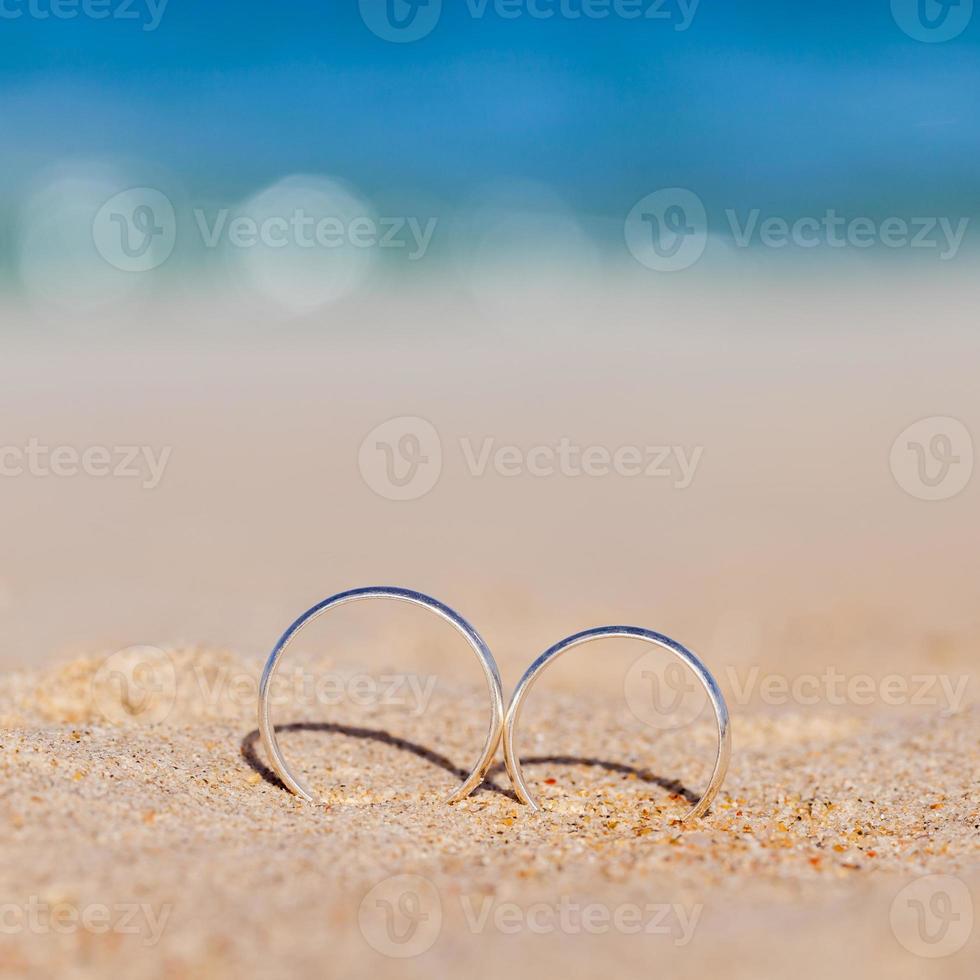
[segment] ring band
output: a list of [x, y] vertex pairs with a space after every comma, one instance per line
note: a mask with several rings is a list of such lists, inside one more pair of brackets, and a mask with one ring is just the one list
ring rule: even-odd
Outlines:
[[518, 798], [534, 810], [540, 808], [532, 797], [525, 782], [519, 757], [515, 747], [517, 729], [523, 704], [531, 688], [546, 666], [571, 648], [599, 639], [619, 637], [643, 640], [667, 650], [684, 662], [696, 675], [706, 691], [714, 709], [717, 723], [719, 743], [715, 766], [707, 788], [692, 810], [683, 817], [683, 821], [703, 816], [720, 789], [726, 774], [731, 754], [731, 736], [728, 709], [717, 682], [699, 658], [680, 644], [665, 636], [642, 628], [623, 626], [607, 626], [588, 630], [573, 635], [557, 643], [538, 657], [527, 670], [515, 689], [505, 718], [503, 743], [506, 768]]
[[411, 590], [387, 587], [368, 587], [343, 592], [322, 601], [303, 614], [289, 627], [276, 644], [267, 662], [260, 682], [258, 720], [262, 740], [272, 768], [285, 786], [296, 795], [310, 802], [316, 802], [313, 793], [300, 777], [291, 771], [281, 752], [270, 713], [270, 686], [280, 662], [290, 643], [305, 626], [334, 607], [358, 600], [380, 598], [393, 599], [424, 607], [448, 622], [464, 637], [479, 659], [487, 681], [491, 703], [491, 716], [488, 734], [478, 762], [467, 777], [448, 799], [447, 803], [455, 803], [465, 798], [482, 782], [496, 752], [501, 736], [504, 712], [502, 686], [496, 663], [486, 643], [475, 629], [452, 609], [435, 599]]

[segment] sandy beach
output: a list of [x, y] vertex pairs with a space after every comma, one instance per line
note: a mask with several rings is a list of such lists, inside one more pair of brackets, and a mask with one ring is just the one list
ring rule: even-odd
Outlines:
[[[358, 336], [359, 319], [391, 320], [384, 303], [326, 325], [316, 341], [293, 334], [272, 348], [243, 342], [232, 359], [216, 341], [123, 344], [106, 324], [68, 351], [25, 338], [0, 365], [7, 465], [23, 468], [2, 481], [0, 792], [0, 967], [7, 976], [266, 977], [557, 974], [670, 972], [674, 976], [974, 977], [980, 936], [972, 923], [980, 892], [980, 765], [976, 593], [980, 560], [965, 531], [977, 522], [976, 478], [949, 500], [928, 501], [914, 471], [890, 466], [890, 454], [921, 437], [907, 427], [927, 417], [979, 418], [969, 289], [952, 306], [943, 284], [913, 292], [894, 281], [817, 297], [797, 310], [815, 326], [789, 335], [776, 329], [800, 288], [772, 289], [768, 317], [732, 287], [696, 298], [659, 293], [657, 325], [648, 323], [649, 298], [620, 282], [606, 303], [617, 341], [580, 334], [573, 344], [513, 333], [505, 346], [432, 297], [407, 316], [430, 324], [426, 348]], [[533, 691], [521, 729], [524, 769], [545, 810], [535, 816], [514, 801], [499, 754], [486, 787], [455, 807], [442, 803], [473, 763], [485, 737], [487, 703], [477, 662], [444, 623], [399, 604], [357, 604], [316, 623], [290, 658], [275, 715], [285, 753], [322, 796], [322, 806], [298, 802], [270, 776], [256, 731], [257, 676], [277, 636], [306, 607], [334, 592], [370, 583], [414, 587], [448, 602], [481, 630], [499, 663], [506, 697], [535, 655], [575, 630], [618, 622], [658, 629], [694, 649], [716, 675], [732, 710], [735, 755], [722, 792], [703, 821], [678, 823], [713, 764], [714, 729], [680, 680], [624, 640], [568, 654]], [[903, 346], [815, 327], [877, 304], [875, 323], [903, 335]], [[637, 700], [647, 665], [678, 704], [666, 721]], [[915, 326], [943, 298], [951, 314], [943, 335]], [[390, 420], [424, 419], [429, 429], [391, 429]], [[379, 446], [409, 454], [391, 471]], [[672, 304], [689, 315], [670, 329]]]
[[[482, 739], [486, 699], [480, 689], [440, 681], [423, 713], [379, 705], [282, 708], [282, 749], [322, 796], [322, 805], [302, 803], [281, 788], [267, 768], [245, 692], [256, 671], [226, 652], [166, 651], [175, 681], [136, 711], [112, 700], [98, 658], [19, 675], [2, 686], [3, 941], [0, 968], [9, 976], [103, 976], [119, 970], [132, 977], [425, 976], [461, 968], [478, 977], [556, 969], [573, 976], [592, 976], [595, 955], [618, 974], [639, 975], [653, 962], [681, 977], [721, 970], [735, 976], [777, 975], [968, 978], [975, 974], [979, 939], [956, 922], [937, 948], [921, 937], [914, 920], [895, 912], [932, 885], [966, 915], [957, 884], [978, 897], [980, 851], [976, 709], [903, 721], [847, 717], [824, 710], [779, 714], [735, 710], [735, 756], [725, 787], [707, 818], [682, 826], [688, 796], [704, 783], [714, 754], [710, 724], [654, 733], [609, 699], [536, 690], [522, 734], [526, 771], [545, 808], [534, 816], [514, 801], [500, 764], [475, 796], [452, 807], [442, 802], [471, 763]], [[332, 661], [310, 661], [308, 669], [323, 677], [338, 669]]]

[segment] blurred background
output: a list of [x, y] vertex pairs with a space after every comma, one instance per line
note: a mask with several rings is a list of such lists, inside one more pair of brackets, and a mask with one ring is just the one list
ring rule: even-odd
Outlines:
[[569, 632], [607, 621], [637, 622], [676, 635], [714, 661], [860, 669], [974, 668], [978, 623], [977, 489], [972, 458], [980, 407], [977, 382], [980, 35], [971, 0], [800, 4], [704, 0], [469, 0], [464, 4], [399, 0], [290, 5], [169, 0], [5, 0], [0, 16], [0, 343], [0, 537], [0, 659], [17, 666], [140, 643], [196, 643], [236, 649], [258, 660], [297, 612], [330, 593], [362, 584], [401, 584], [438, 595], [481, 625], [511, 684], [534, 654]]

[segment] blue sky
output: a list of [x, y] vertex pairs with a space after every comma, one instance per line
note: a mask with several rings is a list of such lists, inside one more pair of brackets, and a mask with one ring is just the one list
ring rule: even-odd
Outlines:
[[[11, 188], [45, 163], [69, 156], [119, 156], [166, 168], [192, 196], [236, 196], [293, 172], [320, 172], [347, 178], [372, 196], [397, 188], [451, 202], [486, 180], [522, 176], [548, 182], [579, 212], [614, 217], [652, 188], [675, 185], [694, 188], [712, 209], [755, 206], [799, 211], [860, 205], [863, 213], [974, 213], [980, 196], [980, 13], [956, 40], [922, 44], [899, 29], [887, 0], [808, 3], [701, 0], [686, 31], [656, 20], [472, 17], [464, 0], [445, 2], [440, 22], [426, 38], [406, 45], [382, 41], [366, 28], [355, 0], [278, 5], [252, 0], [169, 0], [155, 32], [129, 20], [0, 18], [0, 158]], [[3, 0], [3, 9], [27, 9], [28, 0]], [[133, 10], [147, 21], [146, 0], [133, 0]], [[666, 0], [664, 10], [676, 14], [677, 0]]]

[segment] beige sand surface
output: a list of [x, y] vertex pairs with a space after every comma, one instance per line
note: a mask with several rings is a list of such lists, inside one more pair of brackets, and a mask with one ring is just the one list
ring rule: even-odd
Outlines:
[[[770, 275], [718, 281], [604, 277], [579, 317], [562, 289], [531, 307], [509, 292], [510, 310], [489, 317], [442, 287], [400, 288], [298, 324], [273, 323], [220, 297], [164, 303], [90, 324], [20, 320], [1, 312], [15, 342], [0, 360], [1, 447], [134, 445], [171, 453], [164, 480], [151, 490], [128, 478], [3, 476], [0, 489], [0, 970], [17, 977], [331, 977], [668, 976], [976, 978], [980, 949], [972, 908], [980, 903], [980, 549], [980, 475], [948, 501], [919, 500], [889, 469], [892, 446], [916, 419], [955, 417], [980, 441], [976, 277], [943, 272], [875, 279], [869, 267], [843, 277]], [[344, 696], [334, 705], [301, 690], [281, 711], [284, 750], [328, 803], [303, 805], [265, 778], [255, 731], [256, 676], [276, 636], [305, 608], [336, 591], [371, 584], [403, 585], [435, 595], [470, 618], [492, 646], [508, 694], [533, 656], [575, 630], [618, 621], [661, 630], [696, 650], [717, 675], [732, 708], [736, 754], [716, 808], [697, 826], [677, 826], [685, 792], [704, 784], [714, 749], [710, 725], [665, 729], [640, 719], [623, 697], [637, 650], [588, 648], [555, 665], [527, 702], [522, 743], [528, 776], [547, 807], [532, 816], [508, 797], [506, 776], [457, 807], [441, 804], [483, 745], [486, 703], [478, 667], [443, 625], [409, 608], [345, 607], [305, 636], [305, 678], [331, 677]], [[676, 446], [704, 452], [696, 478], [683, 489], [664, 478], [473, 474], [461, 446], [491, 438], [496, 446]], [[442, 440], [442, 476], [419, 500], [394, 502], [374, 492], [359, 466], [359, 449], [380, 422], [405, 415], [429, 420]], [[163, 645], [130, 691], [103, 658], [137, 644]], [[423, 695], [387, 704], [379, 686], [408, 670]]]
[[[560, 693], [543, 680], [529, 700], [522, 741], [528, 774], [545, 810], [533, 816], [513, 800], [499, 764], [484, 789], [456, 807], [441, 803], [482, 743], [484, 692], [440, 675], [432, 700], [420, 714], [384, 705], [282, 706], [283, 749], [323, 796], [324, 806], [301, 803], [277, 786], [264, 766], [248, 689], [259, 664], [210, 650], [169, 650], [176, 683], [137, 703], [109, 683], [100, 657], [7, 677], [0, 688], [0, 819], [2, 826], [0, 967], [5, 975], [47, 977], [530, 976], [537, 970], [577, 977], [638, 976], [661, 970], [673, 976], [976, 977], [980, 932], [975, 928], [955, 954], [935, 959], [920, 955], [960, 944], [954, 931], [932, 946], [904, 919], [891, 925], [904, 886], [935, 874], [954, 914], [972, 914], [957, 886], [980, 901], [980, 717], [972, 706], [950, 717], [928, 710], [915, 718], [812, 711], [735, 710], [735, 756], [727, 782], [710, 815], [693, 825], [679, 825], [687, 794], [703, 783], [713, 758], [712, 730], [706, 723], [659, 732], [636, 722], [616, 699]], [[313, 674], [337, 670], [335, 661], [303, 662]]]
[[[171, 455], [161, 484], [146, 490], [135, 479], [0, 478], [0, 666], [31, 665], [141, 642], [225, 645], [261, 657], [291, 617], [328, 594], [360, 585], [393, 584], [419, 589], [449, 602], [484, 631], [504, 669], [515, 680], [531, 657], [568, 632], [611, 620], [642, 624], [673, 634], [706, 656], [784, 662], [815, 670], [830, 663], [886, 670], [977, 663], [980, 557], [971, 531], [980, 525], [980, 477], [952, 499], [929, 504], [899, 487], [888, 466], [892, 443], [909, 424], [932, 415], [961, 419], [980, 446], [976, 277], [871, 277], [801, 283], [783, 275], [747, 282], [604, 281], [587, 327], [542, 315], [532, 324], [485, 317], [433, 287], [391, 295], [281, 330], [233, 315], [216, 326], [194, 304], [161, 304], [109, 332], [102, 322], [61, 330], [28, 323], [0, 360], [0, 446], [142, 446]], [[460, 445], [555, 446], [563, 437], [582, 447], [674, 446], [703, 451], [696, 476], [686, 489], [660, 478], [471, 474]], [[442, 470], [437, 486], [416, 501], [390, 501], [371, 490], [359, 469], [359, 447], [376, 425], [404, 415], [427, 419], [442, 439]]]

